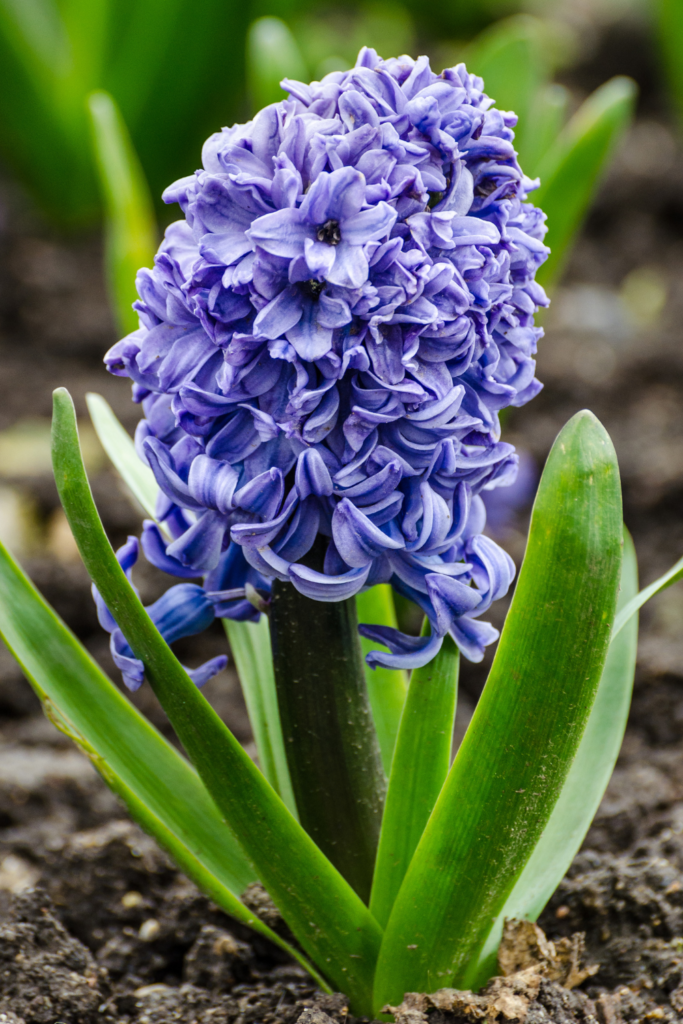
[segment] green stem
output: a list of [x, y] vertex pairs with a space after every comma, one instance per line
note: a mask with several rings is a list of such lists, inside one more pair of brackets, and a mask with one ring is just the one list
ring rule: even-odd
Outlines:
[[270, 614], [272, 652], [281, 722], [293, 790], [302, 826], [364, 901], [369, 899], [386, 786], [366, 688], [353, 599], [332, 603], [317, 602], [301, 595], [290, 583], [274, 582]]

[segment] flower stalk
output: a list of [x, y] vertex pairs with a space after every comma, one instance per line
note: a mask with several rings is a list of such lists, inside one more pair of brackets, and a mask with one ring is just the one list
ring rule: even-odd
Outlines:
[[332, 603], [316, 602], [297, 591], [291, 584], [274, 581], [270, 610], [271, 640], [277, 692], [286, 752], [300, 823], [363, 900], [369, 901], [386, 785], [378, 743], [367, 694], [354, 598]]

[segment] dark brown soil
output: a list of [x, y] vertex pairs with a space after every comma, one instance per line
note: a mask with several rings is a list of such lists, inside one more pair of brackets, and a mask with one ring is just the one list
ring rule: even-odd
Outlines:
[[[324, 997], [279, 952], [223, 915], [174, 869], [152, 841], [135, 828], [86, 760], [48, 723], [10, 655], [0, 649], [0, 1024], [90, 1024], [94, 1022], [233, 1024], [293, 1024], [307, 1007], [304, 1024], [327, 1024], [344, 1019], [344, 999]], [[582, 406], [595, 410], [616, 442], [624, 485], [625, 517], [638, 549], [642, 584], [648, 584], [683, 552], [683, 149], [661, 101], [652, 61], [637, 29], [623, 25], [602, 36], [569, 81], [580, 93], [617, 71], [635, 73], [644, 87], [641, 114], [600, 196], [548, 317], [537, 371], [546, 388], [529, 407], [511, 414], [505, 433], [540, 466], [561, 425]], [[528, 1024], [616, 1024], [620, 1021], [678, 1020], [683, 1014], [683, 589], [679, 584], [644, 609], [634, 703], [620, 761], [585, 845], [540, 921], [551, 939], [585, 931], [588, 960], [601, 967], [574, 992], [544, 981], [527, 1017]], [[34, 217], [16, 187], [5, 181], [0, 187], [0, 433], [31, 416], [46, 426], [53, 386], [68, 385], [85, 419], [84, 392], [101, 391], [130, 428], [138, 416], [126, 383], [106, 375], [101, 354], [115, 338], [102, 282], [99, 238], [58, 239]], [[33, 523], [33, 537], [16, 545], [20, 557], [41, 590], [115, 679], [105, 636], [97, 624], [86, 575], [61, 529], [57, 496], [48, 471], [4, 466], [0, 453], [0, 490], [22, 502]], [[118, 544], [141, 523], [109, 470], [93, 460], [93, 489], [111, 538]], [[243, 743], [250, 745], [249, 726], [234, 670], [230, 667], [207, 686], [206, 694]], [[457, 730], [462, 735], [485, 678], [487, 665], [463, 667]], [[177, 646], [184, 662], [195, 665], [225, 648], [223, 632], [219, 627]], [[526, 508], [520, 508], [497, 534], [519, 563], [523, 554]], [[146, 603], [158, 596], [169, 580], [146, 568], [136, 577]], [[166, 718], [146, 686], [133, 700], [169, 736]], [[432, 1024], [461, 1024], [452, 1014], [435, 1010]], [[506, 605], [501, 601], [493, 616], [502, 621]], [[6, 527], [0, 500], [0, 537]]]

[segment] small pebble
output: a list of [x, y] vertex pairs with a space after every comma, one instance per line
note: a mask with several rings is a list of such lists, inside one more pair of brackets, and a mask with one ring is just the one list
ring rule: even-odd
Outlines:
[[141, 940], [145, 942], [153, 941], [158, 935], [160, 931], [160, 924], [156, 919], [150, 918], [142, 923], [138, 935]]
[[122, 906], [127, 909], [132, 909], [140, 905], [143, 901], [143, 896], [138, 892], [134, 891], [130, 891], [125, 893], [121, 900]]

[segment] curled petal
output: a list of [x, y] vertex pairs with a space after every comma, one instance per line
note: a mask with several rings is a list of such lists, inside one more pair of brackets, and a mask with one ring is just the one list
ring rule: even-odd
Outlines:
[[192, 584], [180, 584], [171, 588], [146, 610], [168, 644], [178, 639], [204, 631], [214, 619], [213, 603], [208, 599], [202, 587]]
[[264, 521], [271, 520], [276, 514], [281, 504], [284, 491], [284, 478], [281, 470], [277, 468], [272, 468], [255, 477], [236, 492], [234, 496], [234, 505], [261, 517]]
[[379, 666], [396, 669], [410, 669], [422, 667], [430, 662], [442, 647], [443, 635], [433, 634], [428, 637], [415, 637], [406, 635], [391, 627], [372, 626], [360, 624], [359, 629], [360, 634], [369, 640], [388, 646], [390, 653], [375, 651], [369, 652], [365, 660], [373, 669]]
[[211, 570], [217, 565], [220, 555], [227, 524], [226, 517], [215, 511], [206, 511], [191, 527], [167, 548], [167, 555], [179, 561], [185, 567], [193, 570], [198, 575]]
[[389, 536], [376, 526], [349, 499], [344, 498], [337, 504], [332, 519], [332, 534], [337, 550], [347, 564], [356, 568], [366, 566], [375, 558], [390, 550], [397, 550], [405, 546], [403, 538], [395, 539]]
[[335, 602], [348, 599], [360, 591], [365, 584], [370, 570], [369, 564], [361, 568], [355, 568], [341, 575], [333, 576], [318, 572], [300, 564], [292, 564], [289, 569], [289, 579], [298, 591], [308, 597], [321, 602]]
[[455, 621], [464, 615], [473, 611], [482, 603], [482, 596], [477, 590], [458, 579], [449, 576], [436, 573], [429, 573], [425, 577], [428, 592], [435, 614], [436, 632], [442, 636], [452, 627]]
[[483, 659], [486, 647], [498, 639], [499, 633], [491, 624], [464, 616], [455, 622], [449, 631], [456, 644], [467, 659], [474, 663], [478, 663]]
[[198, 688], [202, 687], [214, 676], [225, 669], [228, 660], [226, 655], [221, 655], [211, 659], [200, 666], [196, 669], [185, 668], [186, 673]]
[[198, 574], [196, 570], [188, 568], [177, 559], [167, 555], [167, 543], [164, 539], [157, 524], [151, 520], [144, 520], [141, 541], [142, 549], [147, 560], [158, 569], [170, 575], [186, 579], [195, 578]]
[[216, 460], [204, 455], [198, 455], [191, 464], [188, 480], [188, 489], [192, 497], [204, 508], [209, 508], [226, 514], [233, 510], [232, 501], [238, 479], [238, 473], [229, 463]]
[[295, 483], [300, 499], [303, 500], [310, 495], [325, 496], [331, 495], [333, 489], [332, 480], [328, 469], [318, 451], [312, 448], [307, 448], [299, 455], [296, 468]]

